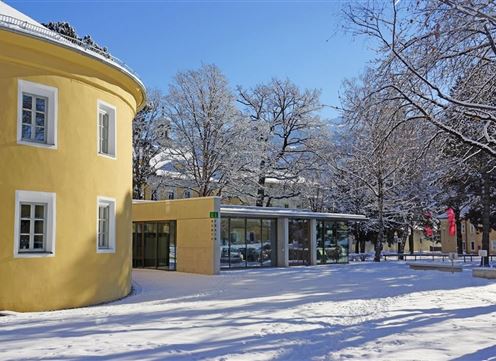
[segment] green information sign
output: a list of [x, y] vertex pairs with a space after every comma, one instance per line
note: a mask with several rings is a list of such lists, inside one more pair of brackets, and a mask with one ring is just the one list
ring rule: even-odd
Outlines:
[[215, 212], [210, 212], [210, 218], [215, 218], [215, 219], [219, 218], [219, 213], [214, 211]]

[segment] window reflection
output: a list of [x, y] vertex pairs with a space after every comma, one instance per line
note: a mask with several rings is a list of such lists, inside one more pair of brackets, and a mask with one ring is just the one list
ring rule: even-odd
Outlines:
[[261, 236], [261, 219], [246, 219], [246, 249], [245, 253], [247, 265], [249, 267], [257, 267], [261, 266], [261, 251], [262, 247]]
[[138, 268], [153, 268], [171, 270], [176, 270], [176, 261], [175, 222], [171, 221], [167, 222], [137, 222], [133, 223], [133, 267]]
[[322, 264], [329, 263], [348, 263], [349, 245], [349, 228], [347, 222], [339, 221], [317, 221], [317, 262]]
[[229, 268], [230, 264], [229, 249], [229, 224], [228, 219], [222, 219], [221, 222], [221, 238], [220, 243], [221, 241], [220, 264], [221, 268]]
[[277, 234], [277, 221], [273, 219], [262, 219], [262, 239], [261, 262], [262, 266], [274, 266], [277, 264], [276, 260], [277, 254], [276, 244]]
[[230, 265], [231, 268], [242, 267], [246, 267], [246, 255], [245, 232], [245, 218], [232, 218], [230, 224], [230, 249], [229, 253]]
[[221, 257], [220, 262], [222, 268], [268, 267], [276, 265], [276, 255], [277, 221], [273, 219], [237, 218], [233, 217], [222, 217], [221, 222]]
[[289, 237], [288, 241], [289, 255], [289, 264], [292, 265], [310, 264], [310, 235], [309, 220], [303, 219], [290, 219], [289, 222]]

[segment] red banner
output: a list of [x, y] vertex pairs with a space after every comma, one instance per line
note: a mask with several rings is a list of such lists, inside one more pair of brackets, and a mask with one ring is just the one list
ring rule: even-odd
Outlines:
[[456, 226], [455, 213], [453, 209], [452, 208], [448, 208], [447, 210], [448, 222], [448, 234], [451, 236], [455, 236], [456, 234]]

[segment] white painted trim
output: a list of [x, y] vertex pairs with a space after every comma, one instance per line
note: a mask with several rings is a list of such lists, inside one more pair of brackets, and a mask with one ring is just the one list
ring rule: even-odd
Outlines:
[[[58, 89], [54, 87], [19, 79], [18, 82], [18, 92], [17, 115], [17, 144], [25, 145], [55, 150], [57, 149], [58, 123]], [[26, 92], [31, 94], [38, 95], [48, 98], [47, 129], [47, 144], [22, 140], [22, 92]]]
[[364, 215], [348, 214], [313, 212], [309, 210], [289, 208], [267, 207], [246, 206], [230, 205], [226, 205], [222, 204], [220, 211], [223, 216], [258, 217], [289, 218], [312, 219], [322, 219], [344, 221], [348, 220], [353, 221], [366, 221], [367, 219]]
[[[53, 257], [55, 256], [56, 235], [56, 193], [16, 190], [15, 195], [14, 230], [14, 258], [30, 258]], [[45, 252], [35, 253], [23, 253], [19, 251], [20, 205], [21, 202], [40, 203], [47, 203], [46, 238]]]
[[[96, 204], [96, 238], [95, 236], [96, 244], [96, 253], [115, 253], [116, 249], [116, 199], [114, 198], [102, 196], [98, 196]], [[100, 204], [106, 204], [110, 205], [109, 220], [109, 249], [100, 249], [98, 245], [99, 209]]]
[[[96, 125], [97, 133], [96, 137], [97, 141], [97, 154], [98, 156], [114, 160], [117, 159], [117, 108], [113, 105], [99, 99], [97, 100], [96, 119]], [[109, 115], [109, 150], [113, 150], [108, 154], [100, 153], [100, 141], [99, 122], [99, 118], [100, 110], [106, 111]]]

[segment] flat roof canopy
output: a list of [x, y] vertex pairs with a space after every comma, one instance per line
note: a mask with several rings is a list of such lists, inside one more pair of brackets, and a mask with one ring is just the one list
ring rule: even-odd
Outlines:
[[280, 218], [316, 219], [323, 220], [332, 220], [365, 221], [368, 219], [363, 215], [332, 213], [313, 212], [309, 210], [284, 208], [270, 207], [239, 206], [237, 205], [221, 205], [220, 210], [221, 216], [248, 217]]

